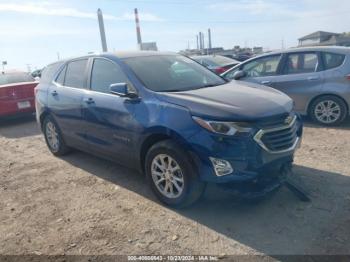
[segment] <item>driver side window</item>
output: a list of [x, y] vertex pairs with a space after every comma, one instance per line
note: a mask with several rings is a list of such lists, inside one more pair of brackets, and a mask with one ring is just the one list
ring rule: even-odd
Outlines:
[[120, 66], [111, 61], [105, 59], [95, 58], [94, 60], [93, 67], [91, 75], [91, 90], [100, 92], [105, 93], [110, 93], [110, 85], [117, 83], [128, 83], [129, 91], [134, 91], [126, 76], [120, 67]]
[[275, 56], [270, 56], [257, 59], [247, 63], [248, 64], [243, 65], [242, 69], [246, 74], [247, 77], [255, 77], [272, 76], [277, 74], [277, 71], [281, 56], [282, 55], [273, 55]]

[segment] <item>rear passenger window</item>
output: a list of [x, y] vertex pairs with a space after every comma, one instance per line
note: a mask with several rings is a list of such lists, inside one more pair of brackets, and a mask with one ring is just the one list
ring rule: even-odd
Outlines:
[[289, 74], [294, 74], [307, 73], [314, 72], [317, 70], [318, 64], [318, 57], [316, 53], [299, 53], [295, 54], [289, 54], [287, 57], [287, 61], [285, 67], [284, 73]]
[[342, 54], [328, 53], [322, 53], [322, 56], [325, 70], [326, 70], [338, 67], [343, 64], [345, 57], [346, 56]]
[[70, 62], [67, 66], [65, 80], [64, 85], [66, 86], [78, 88], [85, 88], [85, 71], [88, 59], [83, 59], [81, 60], [77, 60]]
[[126, 83], [128, 82], [127, 78], [120, 67], [120, 66], [110, 61], [103, 59], [95, 59], [94, 62], [91, 77], [91, 89], [95, 91], [107, 93], [111, 92], [110, 91], [110, 86], [111, 84], [120, 83]]

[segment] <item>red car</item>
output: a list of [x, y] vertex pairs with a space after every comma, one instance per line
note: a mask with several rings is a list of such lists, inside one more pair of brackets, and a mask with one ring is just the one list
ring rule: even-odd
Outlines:
[[38, 83], [30, 74], [23, 72], [16, 71], [14, 72], [0, 72], [0, 117], [13, 116], [21, 114], [26, 114], [35, 112], [35, 100], [34, 89]]

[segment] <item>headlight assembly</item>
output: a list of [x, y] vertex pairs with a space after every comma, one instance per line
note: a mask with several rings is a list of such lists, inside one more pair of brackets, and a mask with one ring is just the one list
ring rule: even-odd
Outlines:
[[202, 127], [211, 132], [224, 135], [232, 136], [234, 135], [238, 132], [246, 133], [251, 131], [252, 129], [249, 125], [249, 123], [241, 122], [229, 122], [213, 121], [205, 120], [201, 118], [193, 116], [193, 120]]

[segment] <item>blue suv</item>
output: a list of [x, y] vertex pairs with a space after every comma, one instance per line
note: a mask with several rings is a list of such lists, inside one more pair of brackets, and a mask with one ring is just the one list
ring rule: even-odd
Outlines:
[[237, 81], [229, 82], [189, 58], [174, 53], [152, 52], [145, 52], [108, 53], [91, 55], [54, 63], [44, 68], [41, 81], [36, 90], [36, 100], [37, 120], [44, 134], [48, 147], [53, 154], [59, 156], [65, 154], [73, 147], [139, 170], [145, 173], [156, 196], [165, 204], [176, 207], [182, 207], [191, 204], [201, 196], [207, 182], [217, 183], [227, 189], [243, 194], [262, 195], [279, 187], [282, 170], [291, 166], [295, 150], [300, 144], [302, 133], [302, 124], [299, 116], [293, 112], [293, 102], [287, 95], [268, 87], [252, 84], [243, 84]]

